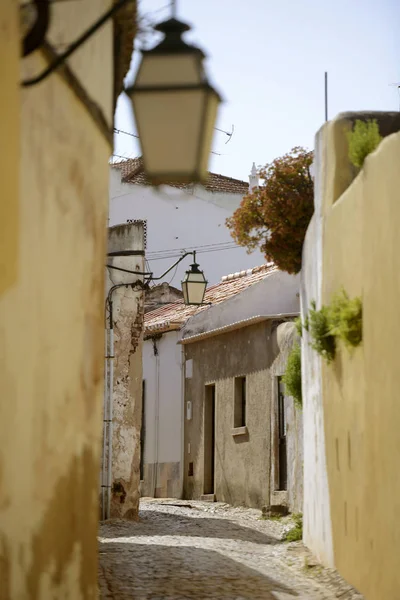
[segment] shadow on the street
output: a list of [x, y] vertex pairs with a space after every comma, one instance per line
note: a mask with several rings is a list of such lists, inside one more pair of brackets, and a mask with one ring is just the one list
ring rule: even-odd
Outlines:
[[118, 532], [107, 530], [101, 533], [101, 538], [151, 535], [164, 536], [183, 536], [228, 539], [250, 542], [258, 544], [279, 544], [280, 540], [268, 535], [225, 519], [203, 517], [199, 518], [188, 516], [177, 515], [156, 510], [140, 511], [140, 522], [120, 522]]
[[285, 585], [214, 550], [189, 547], [166, 546], [131, 542], [123, 543], [102, 541], [100, 545], [100, 565], [107, 573], [107, 588], [114, 598], [121, 600], [128, 598], [159, 600], [167, 598], [175, 600], [193, 599], [198, 600], [276, 600], [271, 592], [280, 592], [295, 597], [300, 595]]

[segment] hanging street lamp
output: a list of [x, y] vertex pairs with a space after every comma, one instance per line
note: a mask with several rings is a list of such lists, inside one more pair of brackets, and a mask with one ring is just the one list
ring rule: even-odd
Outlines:
[[[134, 271], [108, 264], [105, 264], [107, 268], [131, 274], [139, 275], [144, 277], [144, 284], [140, 281], [136, 280], [130, 283], [123, 283], [117, 284], [110, 289], [111, 294], [116, 289], [120, 287], [130, 287], [134, 286], [145, 287], [151, 282], [158, 281], [162, 279], [171, 271], [183, 260], [189, 255], [193, 255], [193, 263], [186, 272], [184, 278], [181, 283], [182, 287], [184, 304], [189, 305], [203, 305], [204, 296], [208, 282], [205, 278], [203, 271], [199, 270], [199, 265], [196, 261], [196, 251], [190, 251], [185, 253], [161, 275], [155, 278], [152, 272], [144, 272]], [[137, 251], [129, 251], [122, 254], [119, 252], [107, 254], [110, 257], [117, 257], [134, 255]], [[112, 309], [110, 309], [110, 320], [112, 320]]]
[[205, 278], [203, 271], [199, 270], [199, 266], [196, 262], [196, 252], [193, 252], [194, 262], [186, 273], [184, 278], [181, 283], [182, 287], [184, 302], [187, 305], [202, 305], [206, 289], [208, 283]]
[[182, 38], [183, 33], [191, 29], [188, 25], [172, 17], [154, 28], [164, 34], [164, 39], [150, 51], [142, 51], [142, 60], [138, 70], [134, 84], [125, 91], [131, 99], [142, 151], [145, 173], [152, 184], [204, 182], [208, 175], [208, 160], [210, 154], [214, 127], [221, 98], [208, 81], [203, 64], [205, 56], [201, 49], [187, 43]]

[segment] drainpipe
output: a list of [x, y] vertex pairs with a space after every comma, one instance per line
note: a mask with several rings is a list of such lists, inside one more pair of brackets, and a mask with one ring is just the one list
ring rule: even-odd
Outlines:
[[104, 382], [104, 393], [103, 426], [102, 462], [101, 492], [101, 498], [102, 520], [105, 520], [106, 511], [105, 502], [106, 480], [106, 456], [108, 419], [109, 421], [108, 412], [108, 365], [109, 361], [108, 334], [108, 330], [106, 326], [105, 331], [105, 359]]
[[156, 373], [155, 416], [155, 429], [154, 452], [155, 460], [153, 478], [153, 497], [156, 498], [157, 476], [159, 455], [159, 407], [160, 385], [160, 363], [159, 350], [157, 346], [157, 340], [153, 338], [153, 346], [155, 359]]
[[107, 477], [107, 499], [106, 510], [107, 514], [106, 519], [110, 518], [111, 495], [112, 475], [112, 455], [113, 433], [113, 392], [114, 370], [114, 336], [112, 314], [112, 300], [109, 301], [110, 317], [109, 340], [109, 353], [108, 357], [109, 363], [108, 390], [108, 444]]
[[181, 416], [181, 458], [180, 481], [180, 498], [182, 499], [184, 496], [184, 468], [185, 446], [185, 384], [185, 371], [186, 367], [184, 347], [182, 343], [181, 348]]

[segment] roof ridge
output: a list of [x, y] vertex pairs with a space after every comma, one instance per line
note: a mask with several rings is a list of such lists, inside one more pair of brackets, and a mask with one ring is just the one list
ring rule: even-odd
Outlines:
[[222, 283], [243, 277], [245, 277], [267, 269], [271, 268], [275, 266], [273, 262], [269, 262], [258, 266], [237, 272], [222, 276], [220, 283]]
[[[249, 183], [245, 181], [225, 175], [208, 171], [207, 180], [201, 185], [207, 190], [213, 192], [229, 193], [245, 195], [249, 189]], [[128, 158], [122, 161], [115, 163], [111, 163], [112, 168], [120, 170], [121, 174], [121, 182], [136, 185], [149, 185], [144, 169], [142, 156], [132, 158]], [[180, 189], [188, 189], [196, 185], [191, 183], [181, 184], [171, 182], [167, 185]]]
[[227, 180], [235, 182], [242, 183], [248, 185], [248, 182], [245, 181], [241, 179], [235, 178], [218, 173], [216, 173], [209, 171], [209, 175], [213, 175], [219, 177], [221, 177]]

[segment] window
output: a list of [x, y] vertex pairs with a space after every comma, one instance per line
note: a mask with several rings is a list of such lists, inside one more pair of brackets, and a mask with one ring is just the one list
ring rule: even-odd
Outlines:
[[278, 377], [277, 386], [278, 395], [277, 402], [278, 432], [279, 453], [278, 460], [278, 490], [287, 490], [287, 447], [286, 432], [287, 434], [286, 413], [285, 388], [281, 377]]
[[234, 428], [243, 427], [246, 425], [246, 377], [236, 377], [234, 384]]

